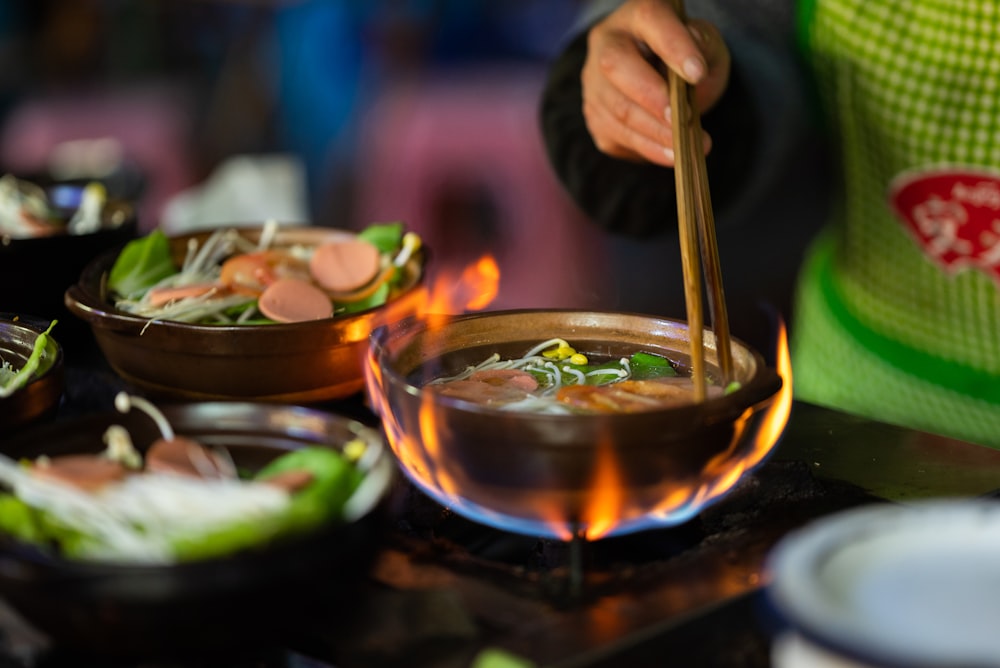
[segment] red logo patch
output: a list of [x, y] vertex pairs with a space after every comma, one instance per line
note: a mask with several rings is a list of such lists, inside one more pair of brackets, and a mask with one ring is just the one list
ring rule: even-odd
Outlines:
[[889, 189], [889, 204], [894, 212], [914, 236], [926, 255], [946, 270], [953, 273], [961, 269], [970, 268], [980, 269], [1000, 281], [1000, 174], [966, 168], [949, 167], [902, 174], [893, 180]]

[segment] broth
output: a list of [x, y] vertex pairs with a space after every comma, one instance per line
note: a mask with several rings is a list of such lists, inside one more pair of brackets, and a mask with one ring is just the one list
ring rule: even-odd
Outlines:
[[[694, 402], [694, 386], [689, 366], [675, 354], [668, 357], [660, 351], [646, 350], [633, 351], [609, 350], [609, 345], [586, 342], [578, 346], [561, 339], [551, 339], [540, 343], [507, 345], [504, 351], [519, 348], [525, 353], [503, 353], [483, 347], [464, 350], [448, 359], [425, 365], [421, 370], [423, 378], [416, 383], [441, 395], [487, 407], [508, 411], [566, 414], [629, 413], [668, 408]], [[710, 377], [706, 393], [709, 398], [723, 395], [727, 390]]]

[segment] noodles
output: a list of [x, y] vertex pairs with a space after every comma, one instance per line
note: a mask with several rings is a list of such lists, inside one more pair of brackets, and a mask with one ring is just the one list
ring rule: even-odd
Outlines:
[[[679, 374], [673, 363], [665, 357], [642, 351], [627, 357], [594, 363], [561, 338], [553, 338], [531, 347], [521, 358], [504, 359], [496, 353], [454, 375], [434, 379], [426, 385], [427, 389], [439, 394], [505, 411], [563, 414], [631, 412], [669, 407], [693, 401], [693, 386], [688, 376]], [[709, 391], [720, 395], [723, 389], [716, 387]]]

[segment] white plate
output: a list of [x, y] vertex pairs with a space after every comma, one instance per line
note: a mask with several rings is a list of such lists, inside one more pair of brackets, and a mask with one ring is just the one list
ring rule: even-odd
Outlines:
[[816, 521], [782, 540], [769, 555], [767, 598], [783, 621], [799, 633], [818, 644], [871, 665], [916, 668], [926, 666], [1000, 666], [1000, 501], [943, 499], [910, 505], [877, 504], [843, 512]]

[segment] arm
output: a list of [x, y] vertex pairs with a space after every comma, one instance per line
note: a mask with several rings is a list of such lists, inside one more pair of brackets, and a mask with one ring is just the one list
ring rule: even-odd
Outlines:
[[[779, 185], [789, 167], [790, 153], [801, 142], [807, 115], [803, 107], [803, 81], [791, 47], [792, 21], [791, 2], [767, 11], [751, 1], [729, 0], [724, 3], [690, 2], [692, 17], [696, 11], [723, 30], [711, 33], [705, 20], [693, 19], [697, 32], [709, 34], [719, 43], [704, 48], [712, 55], [708, 73], [720, 72], [716, 81], [702, 80], [696, 89], [704, 128], [712, 140], [707, 162], [719, 227], [744, 224], [752, 210]], [[628, 122], [637, 127], [636, 118], [664, 120], [653, 129], [638, 133], [646, 143], [629, 146], [627, 134], [615, 144], [615, 135], [587, 118], [585, 96], [596, 97], [594, 83], [588, 86], [586, 69], [596, 61], [609, 62], [607, 41], [593, 37], [596, 33], [607, 32], [610, 19], [605, 2], [604, 13], [591, 20], [553, 63], [542, 100], [540, 121], [551, 163], [570, 195], [591, 218], [608, 231], [635, 237], [646, 237], [674, 229], [676, 206], [669, 156], [661, 149], [671, 145], [669, 121], [652, 113], [667, 101], [666, 81], [647, 79], [646, 91], [659, 87], [659, 98], [631, 89], [632, 103], [645, 108], [641, 114], [628, 113]], [[690, 38], [678, 56], [660, 45], [661, 58], [677, 67], [699, 46]], [[729, 44], [733, 52], [732, 67], [727, 69], [728, 55], [718, 55], [719, 44]], [[640, 1], [612, 3], [620, 8], [646, 4]], [[648, 65], [632, 53], [631, 66], [640, 67]], [[681, 41], [686, 33], [675, 33], [673, 41]], [[624, 59], [622, 47], [616, 57]]]

